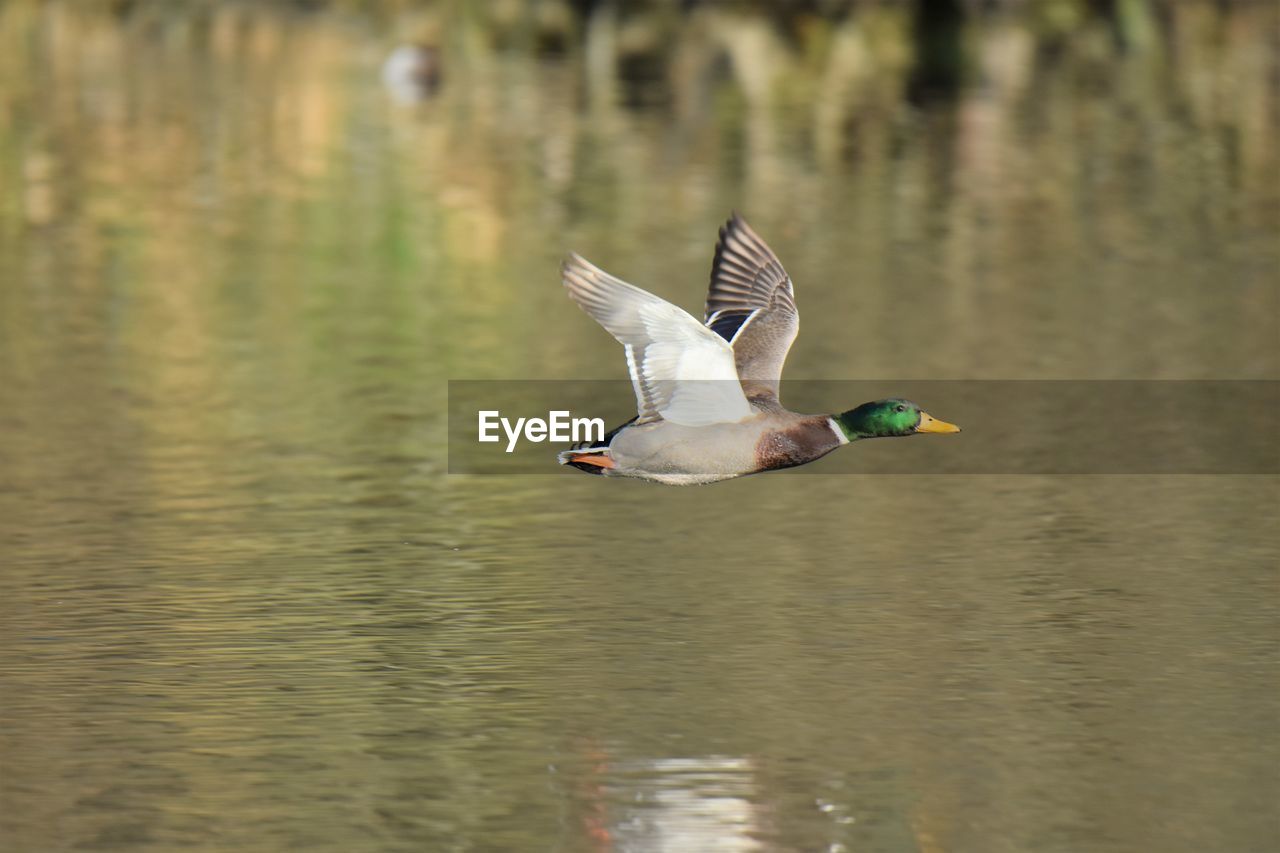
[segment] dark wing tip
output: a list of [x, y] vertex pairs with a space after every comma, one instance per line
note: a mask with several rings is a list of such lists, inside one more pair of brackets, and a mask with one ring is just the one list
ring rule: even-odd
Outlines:
[[718, 310], [749, 310], [772, 307], [780, 291], [785, 291], [782, 298], [790, 300], [790, 280], [776, 255], [737, 211], [732, 211], [729, 219], [721, 226], [712, 264], [711, 281], [704, 316], [709, 320]]
[[[713, 262], [713, 272], [728, 255], [742, 255], [745, 248], [748, 254], [761, 254], [762, 258], [752, 260], [768, 260], [768, 256], [772, 254], [765, 243], [754, 231], [742, 216], [734, 209], [727, 221], [720, 227]], [[735, 247], [728, 245], [734, 235], [739, 235], [742, 246]]]
[[717, 245], [717, 255], [726, 241], [734, 232], [744, 233], [751, 240], [759, 241], [759, 238], [747, 222], [737, 211], [732, 210], [729, 217], [719, 230], [719, 239]]
[[746, 220], [737, 210], [731, 210], [729, 217], [721, 228], [721, 234], [738, 230], [743, 231], [756, 240], [761, 240]]

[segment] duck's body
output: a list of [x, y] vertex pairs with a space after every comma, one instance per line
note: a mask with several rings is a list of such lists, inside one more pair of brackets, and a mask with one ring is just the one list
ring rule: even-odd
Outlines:
[[906, 400], [882, 400], [836, 415], [803, 415], [785, 409], [778, 398], [782, 367], [799, 325], [792, 283], [774, 254], [740, 217], [735, 216], [721, 229], [703, 323], [670, 303], [611, 276], [575, 254], [563, 266], [564, 283], [572, 299], [623, 343], [637, 401], [638, 417], [610, 432], [599, 445], [581, 445], [559, 454], [560, 462], [591, 473], [645, 479], [672, 485], [706, 484], [749, 474], [806, 464], [855, 439], [933, 432], [958, 432], [959, 428], [934, 419]]
[[662, 420], [620, 428], [603, 449], [570, 451], [570, 455], [607, 455], [607, 463], [576, 462], [571, 457], [567, 462], [590, 472], [616, 476], [640, 477], [671, 485], [705, 484], [756, 472], [791, 467], [817, 459], [847, 442], [829, 415], [803, 415], [787, 412], [758, 412], [742, 421], [712, 426], [691, 427]]

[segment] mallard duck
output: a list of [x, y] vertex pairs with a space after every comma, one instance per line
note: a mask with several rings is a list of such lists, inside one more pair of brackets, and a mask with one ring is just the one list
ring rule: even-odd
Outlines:
[[779, 388], [783, 364], [800, 326], [792, 282], [774, 252], [736, 213], [719, 231], [703, 323], [671, 303], [608, 274], [575, 253], [562, 264], [562, 280], [572, 300], [623, 344], [639, 413], [595, 444], [581, 444], [558, 455], [558, 461], [588, 473], [637, 478], [675, 485], [703, 484], [809, 463], [848, 443], [868, 438], [908, 436], [923, 433], [958, 433], [960, 427], [934, 418], [910, 400], [894, 398], [865, 403], [840, 414], [805, 415], [789, 411], [780, 403]]

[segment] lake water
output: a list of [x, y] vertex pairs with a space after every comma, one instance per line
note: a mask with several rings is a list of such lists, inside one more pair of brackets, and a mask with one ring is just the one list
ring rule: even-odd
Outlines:
[[[621, 349], [563, 296], [556, 266], [571, 249], [691, 310], [700, 308], [717, 226], [736, 208], [769, 240], [793, 276], [804, 325], [787, 376], [816, 380], [950, 380], [1280, 380], [1280, 51], [1270, 4], [1117, 2], [1112, 19], [1089, 17], [1084, 3], [1054, 2], [973, 19], [958, 33], [959, 67], [913, 60], [913, 43], [931, 37], [891, 3], [828, 18], [667, 7], [621, 15], [605, 3], [585, 21], [557, 4], [288, 5], [26, 2], [0, 4], [0, 848], [5, 850], [624, 851], [1263, 851], [1280, 847], [1279, 480], [1275, 475], [775, 474], [681, 490], [552, 470], [544, 477], [447, 474], [446, 383], [451, 379], [619, 379]], [[439, 87], [417, 99], [382, 85], [380, 64], [397, 44], [419, 38], [440, 46]], [[893, 471], [893, 441], [846, 449], [842, 471]], [[1104, 429], [1141, 431], [1149, 414], [1118, 400], [1096, 411]], [[1217, 409], [1250, 435], [1278, 424]], [[1019, 406], [993, 420], [1018, 443]]]

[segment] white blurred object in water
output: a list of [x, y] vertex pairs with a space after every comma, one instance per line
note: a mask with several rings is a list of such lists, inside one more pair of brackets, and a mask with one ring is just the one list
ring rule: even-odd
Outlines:
[[397, 100], [404, 102], [417, 102], [429, 98], [440, 85], [440, 67], [438, 49], [420, 44], [405, 44], [396, 48], [383, 63], [381, 74], [383, 83]]

